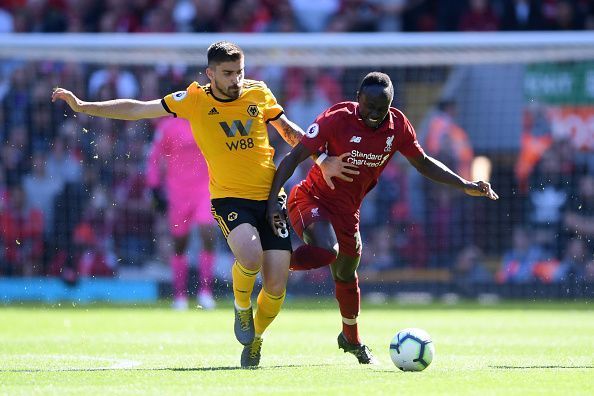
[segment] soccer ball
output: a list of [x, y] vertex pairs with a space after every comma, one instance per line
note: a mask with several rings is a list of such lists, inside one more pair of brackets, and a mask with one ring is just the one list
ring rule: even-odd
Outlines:
[[401, 371], [421, 371], [429, 366], [433, 359], [435, 351], [434, 345], [428, 333], [424, 330], [416, 328], [408, 328], [400, 331], [394, 336], [390, 344], [390, 355], [393, 362]]

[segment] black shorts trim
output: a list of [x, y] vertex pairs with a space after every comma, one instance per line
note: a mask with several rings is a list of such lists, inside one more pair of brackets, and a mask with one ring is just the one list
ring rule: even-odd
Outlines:
[[242, 224], [251, 224], [258, 232], [263, 250], [283, 250], [292, 251], [290, 234], [286, 239], [276, 235], [266, 220], [266, 201], [261, 201], [238, 198], [217, 198], [211, 200], [211, 211], [223, 234], [227, 238], [233, 229]]
[[218, 224], [225, 238], [227, 238], [230, 232], [229, 228], [225, 222], [222, 216], [218, 215], [214, 207], [215, 206], [211, 206], [211, 213], [213, 217]]

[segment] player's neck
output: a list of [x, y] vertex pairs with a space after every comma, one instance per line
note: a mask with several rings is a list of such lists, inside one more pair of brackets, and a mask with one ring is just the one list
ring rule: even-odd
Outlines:
[[[239, 98], [233, 98], [229, 97], [226, 95], [215, 86], [213, 84], [209, 84], [211, 89], [211, 94], [215, 100], [219, 101], [220, 102], [231, 102]], [[241, 96], [241, 91], [239, 96]]]

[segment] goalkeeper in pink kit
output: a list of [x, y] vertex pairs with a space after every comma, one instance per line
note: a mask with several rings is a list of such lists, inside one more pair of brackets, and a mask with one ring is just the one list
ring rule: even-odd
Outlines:
[[307, 270], [329, 265], [335, 284], [335, 293], [342, 319], [342, 330], [337, 339], [339, 348], [354, 355], [361, 364], [373, 364], [376, 360], [368, 347], [362, 343], [359, 334], [357, 318], [360, 310], [360, 292], [356, 270], [359, 265], [362, 248], [361, 237], [359, 231], [359, 209], [365, 195], [376, 185], [380, 175], [389, 160], [399, 151], [419, 173], [432, 180], [459, 189], [472, 196], [482, 196], [495, 200], [499, 198], [488, 183], [483, 181], [468, 181], [455, 173], [437, 160], [425, 154], [418, 142], [413, 126], [402, 112], [391, 106], [395, 90], [390, 79], [385, 73], [371, 72], [362, 80], [357, 96], [357, 102], [342, 102], [331, 107], [321, 114], [306, 131], [305, 136], [280, 163], [274, 178], [267, 205], [267, 217], [270, 225], [275, 232], [287, 223], [276, 201], [278, 192], [294, 171], [298, 164], [320, 149], [326, 151], [315, 160], [318, 165], [328, 156], [339, 156], [350, 167], [333, 183], [326, 184], [318, 166], [313, 166], [305, 180], [292, 189], [287, 203], [291, 226], [306, 243], [292, 252], [290, 268], [294, 270]]
[[209, 178], [207, 165], [193, 138], [189, 124], [185, 119], [177, 118], [161, 119], [156, 128], [156, 136], [151, 148], [148, 159], [147, 184], [152, 190], [158, 209], [167, 211], [168, 222], [174, 245], [174, 254], [171, 261], [173, 279], [174, 309], [184, 309], [188, 308], [188, 259], [186, 251], [191, 230], [197, 225], [201, 243], [201, 250], [198, 256], [198, 265], [200, 280], [198, 291], [198, 304], [206, 309], [212, 309], [215, 305], [212, 290], [215, 242], [217, 229], [211, 214], [210, 194], [208, 188]]

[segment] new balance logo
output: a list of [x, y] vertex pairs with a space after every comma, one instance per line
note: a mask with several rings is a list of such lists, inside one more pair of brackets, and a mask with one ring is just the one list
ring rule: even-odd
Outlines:
[[361, 142], [361, 137], [359, 136], [352, 136], [350, 140], [350, 142], [359, 143]]
[[208, 113], [208, 115], [218, 115], [219, 113], [215, 107], [213, 107]]

